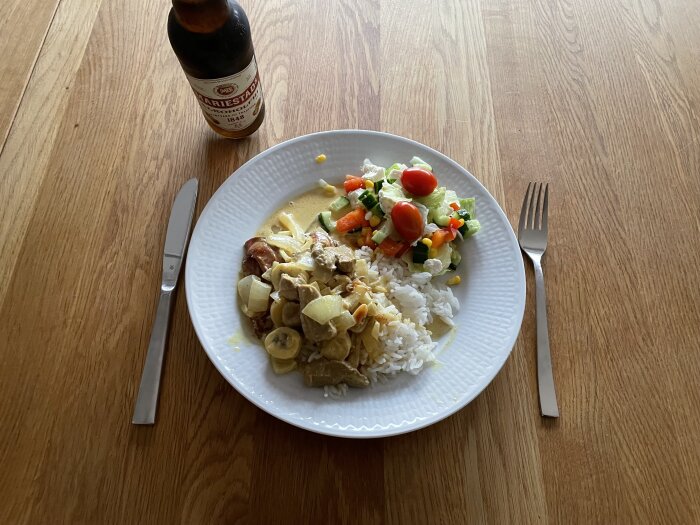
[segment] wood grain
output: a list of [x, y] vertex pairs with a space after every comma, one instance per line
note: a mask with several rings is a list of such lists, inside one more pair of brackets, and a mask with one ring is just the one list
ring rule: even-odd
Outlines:
[[[0, 128], [5, 146], [0, 154], [0, 465], [0, 523], [421, 523], [700, 522], [700, 390], [696, 387], [700, 366], [700, 176], [700, 14], [692, 0], [663, 3], [652, 0], [516, 1], [246, 0], [267, 104], [266, 120], [257, 134], [239, 143], [220, 139], [207, 129], [164, 33], [167, 3], [62, 1], [7, 3], [0, 10], [12, 60], [0, 68]], [[383, 130], [414, 138], [453, 157], [477, 176], [515, 221], [528, 180], [551, 181], [550, 238], [545, 264], [555, 376], [562, 418], [545, 422], [538, 415], [535, 352], [534, 297], [530, 292], [521, 335], [504, 369], [473, 403], [449, 419], [410, 435], [360, 442], [313, 435], [269, 417], [239, 396], [209, 363], [191, 327], [182, 292], [176, 299], [157, 426], [139, 429], [129, 423], [155, 308], [161, 251], [170, 205], [179, 186], [192, 176], [200, 177], [199, 211], [229, 173], [258, 152], [285, 139], [313, 131], [350, 127]]]
[[4, 37], [0, 41], [0, 55], [3, 59], [0, 63], [0, 119], [0, 151], [1, 151], [30, 77], [50, 26], [60, 0], [53, 0], [41, 2], [27, 2], [23, 0], [8, 0], [0, 4], [0, 34]]
[[26, 99], [19, 109], [16, 120], [0, 154], [0, 202], [4, 203], [0, 210], [0, 304], [11, 279], [27, 226], [34, 211], [34, 205], [46, 172], [52, 148], [72, 92], [74, 78], [81, 61], [100, 3], [96, 1], [64, 0], [58, 7], [34, 68], [34, 73], [26, 88]]

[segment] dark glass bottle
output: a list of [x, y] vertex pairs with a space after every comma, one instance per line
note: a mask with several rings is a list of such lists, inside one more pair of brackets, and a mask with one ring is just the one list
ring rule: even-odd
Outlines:
[[256, 131], [263, 121], [265, 109], [248, 19], [240, 5], [234, 0], [172, 0], [173, 6], [169, 14], [168, 31], [170, 42], [192, 88], [207, 121], [213, 130], [225, 137], [237, 139], [245, 137]]

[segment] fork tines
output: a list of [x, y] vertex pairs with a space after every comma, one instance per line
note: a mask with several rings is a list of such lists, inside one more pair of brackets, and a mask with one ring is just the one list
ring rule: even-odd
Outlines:
[[539, 229], [547, 230], [548, 192], [548, 183], [530, 182], [526, 192], [521, 210], [519, 225], [519, 230], [530, 229], [540, 230]]

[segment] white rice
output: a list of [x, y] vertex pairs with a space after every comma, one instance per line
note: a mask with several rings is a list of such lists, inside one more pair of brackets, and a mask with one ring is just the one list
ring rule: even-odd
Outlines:
[[334, 399], [339, 399], [343, 397], [347, 392], [349, 388], [347, 384], [343, 383], [336, 385], [330, 385], [324, 386], [324, 397]]
[[[459, 308], [459, 301], [453, 294], [451, 289], [444, 284], [433, 281], [431, 273], [425, 272], [412, 273], [404, 261], [391, 257], [386, 257], [377, 251], [375, 260], [370, 263], [370, 270], [376, 271], [379, 275], [387, 281], [388, 297], [403, 315], [421, 327], [434, 322], [437, 316], [448, 325], [453, 326], [452, 317]], [[369, 248], [356, 249], [356, 257], [370, 260], [372, 252]]]
[[[387, 290], [387, 294], [375, 293], [373, 298], [389, 311], [396, 313], [399, 318], [382, 326], [378, 339], [383, 346], [383, 353], [375, 362], [367, 363], [368, 358], [365, 352], [361, 359], [360, 370], [369, 378], [372, 383], [383, 382], [389, 377], [404, 372], [415, 375], [421, 372], [425, 366], [436, 360], [435, 351], [437, 343], [432, 340], [430, 331], [424, 327], [439, 319], [452, 327], [452, 317], [459, 308], [459, 302], [449, 287], [444, 284], [433, 281], [433, 276], [427, 272], [412, 273], [404, 261], [391, 257], [385, 257], [379, 252], [373, 252], [368, 248], [356, 249], [356, 257], [368, 260], [370, 273], [378, 276]], [[337, 398], [342, 397], [347, 391], [347, 384], [331, 387], [325, 387], [324, 397]]]

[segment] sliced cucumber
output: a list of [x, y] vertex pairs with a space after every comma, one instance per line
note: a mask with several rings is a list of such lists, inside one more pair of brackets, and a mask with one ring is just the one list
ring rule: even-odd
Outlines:
[[467, 222], [471, 219], [470, 213], [466, 210], [460, 209], [453, 214], [456, 219], [462, 219], [466, 222], [459, 229], [460, 233], [464, 236], [468, 230]]
[[453, 215], [455, 218], [460, 219], [460, 218], [465, 220], [466, 221], [472, 219], [471, 215], [468, 211], [463, 209], [458, 209]]
[[387, 234], [385, 233], [380, 229], [379, 229], [374, 232], [374, 233], [371, 240], [377, 244], [381, 244], [387, 237]]
[[325, 231], [330, 233], [335, 230], [335, 224], [331, 217], [331, 211], [324, 211], [318, 214], [318, 220], [321, 226]]
[[393, 179], [389, 178], [391, 179], [383, 179], [378, 181], [374, 183], [374, 192], [378, 195], [384, 183], [394, 184], [392, 183], [396, 182], [396, 179]]
[[369, 190], [365, 190], [361, 195], [360, 193], [359, 199], [360, 203], [368, 210], [372, 210], [376, 206], [378, 205], [378, 201], [374, 193]]
[[412, 262], [416, 264], [423, 264], [428, 258], [429, 249], [426, 245], [419, 241], [413, 248], [412, 253]]
[[391, 233], [392, 225], [390, 220], [387, 220], [381, 227], [375, 231], [372, 237], [373, 242], [379, 244], [385, 240]]
[[333, 212], [337, 212], [343, 209], [348, 206], [349, 206], [350, 202], [346, 197], [342, 196], [341, 196], [332, 203], [330, 204], [329, 209]]
[[434, 218], [434, 222], [439, 226], [444, 227], [448, 226], [450, 220], [450, 216], [439, 216]]
[[384, 217], [384, 212], [380, 204], [376, 204], [371, 210], [372, 214], [380, 218]]

